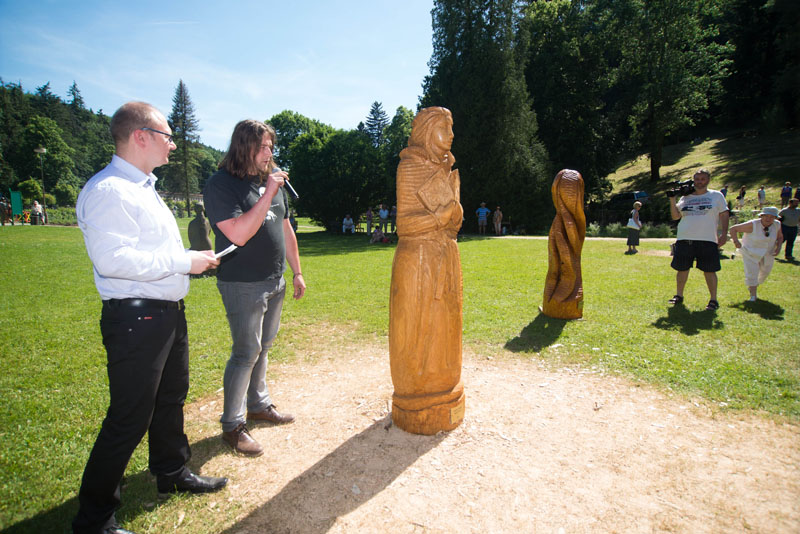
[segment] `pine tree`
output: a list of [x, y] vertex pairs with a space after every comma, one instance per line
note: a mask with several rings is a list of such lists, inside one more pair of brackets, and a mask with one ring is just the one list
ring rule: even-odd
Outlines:
[[521, 14], [522, 3], [512, 0], [437, 0], [432, 11], [434, 36], [433, 55], [429, 63], [431, 74], [425, 80], [421, 107], [444, 106], [453, 113], [455, 138], [452, 149], [462, 180], [461, 194], [468, 225], [475, 226], [474, 211], [481, 201], [501, 206], [506, 217], [510, 217], [514, 226], [526, 226], [528, 230], [545, 228], [553, 209], [548, 188], [552, 178], [545, 149], [537, 138], [537, 124], [524, 79], [524, 65], [527, 58], [526, 42], [516, 40], [516, 30]]
[[79, 111], [85, 109], [84, 100], [78, 88], [77, 84], [74, 80], [72, 86], [68, 89], [68, 94], [70, 97], [69, 106], [75, 111]]
[[198, 140], [199, 123], [195, 115], [195, 111], [187, 87], [180, 79], [173, 98], [172, 111], [168, 119], [177, 146], [176, 153], [176, 163], [179, 169], [179, 174], [185, 195], [186, 213], [191, 213], [191, 203], [190, 196], [192, 189], [197, 189], [197, 178], [195, 171], [197, 164], [194, 145]]
[[383, 109], [380, 102], [375, 101], [372, 105], [368, 116], [367, 117], [365, 126], [374, 147], [381, 147], [385, 141], [385, 137], [384, 133], [385, 129], [389, 124], [389, 120], [388, 116]]

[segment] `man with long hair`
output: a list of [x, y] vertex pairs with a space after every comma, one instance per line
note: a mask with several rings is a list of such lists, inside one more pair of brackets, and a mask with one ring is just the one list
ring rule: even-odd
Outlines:
[[294, 421], [294, 416], [279, 413], [272, 401], [266, 380], [269, 350], [278, 331], [286, 286], [283, 276], [287, 261], [293, 272], [293, 295], [296, 300], [303, 297], [306, 287], [301, 270], [297, 240], [289, 219], [288, 198], [282, 187], [289, 176], [274, 165], [273, 152], [276, 136], [272, 126], [254, 120], [243, 120], [235, 126], [228, 151], [215, 174], [208, 181], [203, 194], [206, 210], [216, 237], [216, 251], [222, 251], [232, 245], [239, 247], [222, 258], [217, 274], [217, 284], [226, 312], [232, 336], [232, 349], [224, 374], [224, 407], [221, 419], [223, 440], [237, 452], [249, 456], [259, 456], [264, 453], [261, 445], [251, 436], [246, 424], [247, 420], [284, 424]]
[[88, 181], [79, 195], [76, 208], [78, 224], [83, 233], [88, 254], [93, 264], [95, 284], [102, 299], [100, 327], [107, 354], [110, 404], [86, 466], [78, 498], [80, 507], [73, 524], [74, 533], [131, 534], [116, 524], [115, 511], [120, 505], [120, 484], [129, 459], [146, 432], [149, 436], [149, 469], [156, 477], [159, 494], [179, 492], [203, 493], [219, 490], [227, 483], [227, 478], [195, 476], [185, 465], [190, 456], [189, 443], [183, 427], [183, 408], [189, 385], [189, 353], [184, 298], [189, 288], [189, 274], [199, 274], [219, 264], [212, 251], [185, 251], [177, 224], [171, 212], [155, 190], [154, 169], [168, 162], [169, 153], [176, 148], [166, 119], [157, 109], [143, 102], [131, 102], [122, 106], [112, 117], [110, 126], [116, 152], [109, 165]]

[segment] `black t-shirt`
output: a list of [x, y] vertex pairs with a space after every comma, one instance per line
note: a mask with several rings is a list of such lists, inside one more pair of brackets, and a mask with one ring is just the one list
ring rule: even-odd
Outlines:
[[[284, 219], [288, 218], [288, 200], [281, 187], [273, 199], [268, 213], [255, 235], [244, 245], [239, 247], [233, 252], [223, 257], [217, 271], [217, 278], [222, 281], [237, 282], [253, 282], [276, 279], [282, 276], [285, 270], [285, 252]], [[232, 244], [217, 227], [217, 223], [240, 216], [251, 209], [260, 197], [258, 181], [238, 178], [230, 174], [225, 169], [221, 169], [208, 179], [204, 191], [204, 202], [209, 221], [215, 234], [215, 251], [220, 252]]]

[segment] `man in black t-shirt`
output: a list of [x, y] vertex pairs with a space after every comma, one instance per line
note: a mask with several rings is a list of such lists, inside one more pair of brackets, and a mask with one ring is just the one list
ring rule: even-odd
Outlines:
[[271, 126], [254, 120], [238, 122], [234, 130], [228, 151], [215, 174], [209, 179], [204, 190], [205, 207], [216, 238], [216, 253], [223, 251], [233, 244], [239, 247], [222, 258], [217, 272], [218, 286], [226, 311], [233, 341], [231, 355], [224, 374], [224, 406], [221, 420], [224, 440], [237, 452], [250, 456], [259, 456], [264, 453], [261, 445], [250, 436], [245, 419], [281, 424], [293, 422], [294, 416], [279, 413], [272, 402], [266, 381], [269, 349], [278, 331], [286, 285], [283, 275], [287, 260], [293, 272], [293, 295], [296, 300], [303, 297], [306, 287], [301, 271], [297, 240], [289, 219], [288, 199], [282, 187], [288, 175], [275, 166], [272, 152], [276, 136]]

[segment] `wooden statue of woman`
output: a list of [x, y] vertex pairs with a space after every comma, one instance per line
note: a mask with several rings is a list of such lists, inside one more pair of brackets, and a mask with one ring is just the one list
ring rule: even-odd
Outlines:
[[460, 184], [458, 170], [451, 170], [455, 161], [450, 149], [453, 138], [451, 112], [445, 108], [432, 107], [421, 110], [413, 121], [408, 147], [401, 152], [397, 175], [397, 233], [399, 238], [392, 269], [389, 336], [391, 374], [394, 387], [392, 417], [397, 426], [409, 432], [428, 435], [457, 427], [464, 417], [464, 394], [461, 379], [462, 351], [462, 278], [456, 237], [462, 222], [463, 211], [460, 202]]
[[549, 233], [549, 260], [545, 286], [542, 312], [547, 316], [564, 319], [577, 319], [582, 317], [583, 301], [583, 293], [581, 267], [581, 251], [585, 239], [586, 221], [583, 209], [584, 191], [584, 184], [581, 174], [575, 170], [563, 169], [557, 174], [552, 186], [552, 197], [557, 212]]

